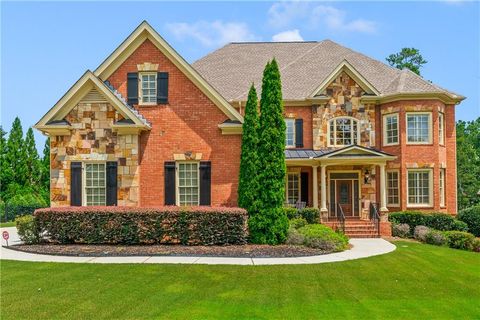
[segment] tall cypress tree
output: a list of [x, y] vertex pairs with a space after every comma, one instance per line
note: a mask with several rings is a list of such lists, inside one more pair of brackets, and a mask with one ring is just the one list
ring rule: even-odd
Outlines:
[[41, 172], [40, 162], [39, 157], [34, 138], [33, 129], [29, 128], [26, 135], [25, 142], [26, 166], [27, 174], [26, 181], [29, 186], [39, 186], [40, 182]]
[[258, 178], [260, 190], [258, 204], [258, 213], [250, 217], [249, 223], [251, 238], [253, 242], [260, 243], [277, 244], [285, 241], [288, 227], [288, 220], [283, 207], [285, 200], [285, 178], [286, 174], [285, 153], [285, 124], [283, 116], [283, 109], [280, 74], [277, 62], [274, 58], [265, 68], [262, 83], [262, 91], [260, 105], [260, 138], [258, 150], [259, 162]]
[[239, 206], [246, 209], [250, 214], [254, 214], [255, 208], [255, 201], [257, 197], [258, 187], [258, 180], [256, 177], [258, 170], [258, 158], [257, 151], [259, 138], [258, 135], [259, 120], [258, 109], [258, 100], [256, 91], [253, 83], [249, 91], [247, 103], [245, 109], [245, 113], [244, 122], [242, 128], [242, 139], [241, 156], [239, 182], [238, 193], [238, 202]]
[[7, 142], [5, 159], [6, 165], [6, 179], [7, 187], [11, 184], [15, 184], [21, 186], [26, 186], [27, 168], [27, 163], [24, 140], [23, 137], [23, 131], [20, 119], [16, 117], [12, 125], [12, 128], [9, 134]]

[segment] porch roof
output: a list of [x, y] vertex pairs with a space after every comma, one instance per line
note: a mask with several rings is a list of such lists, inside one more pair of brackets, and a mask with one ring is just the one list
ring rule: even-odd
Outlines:
[[[329, 155], [334, 156], [332, 155], [337, 154], [337, 157], [347, 158], [352, 157], [371, 157], [375, 155], [375, 153], [389, 157], [394, 156], [384, 152], [370, 147], [366, 147], [355, 145], [342, 148], [324, 148], [316, 150], [310, 149], [300, 149], [302, 150], [294, 149], [289, 149], [285, 150], [285, 155], [286, 159], [312, 159], [325, 157]], [[354, 149], [366, 151], [367, 152], [363, 154], [342, 152], [350, 149]]]

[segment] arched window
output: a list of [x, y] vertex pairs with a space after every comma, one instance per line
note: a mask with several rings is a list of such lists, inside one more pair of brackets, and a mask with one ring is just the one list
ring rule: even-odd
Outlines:
[[333, 119], [329, 121], [329, 141], [328, 145], [333, 147], [346, 146], [359, 143], [359, 135], [358, 120], [350, 117], [339, 117]]

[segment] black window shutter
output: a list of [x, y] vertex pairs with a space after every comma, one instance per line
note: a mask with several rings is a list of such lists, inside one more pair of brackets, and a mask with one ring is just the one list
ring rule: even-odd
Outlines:
[[301, 191], [301, 201], [307, 203], [308, 205], [308, 197], [309, 185], [308, 176], [309, 178], [308, 172], [301, 172], [301, 187], [300, 185]]
[[73, 206], [81, 206], [82, 204], [82, 163], [80, 162], [71, 162], [71, 176], [70, 199], [70, 205]]
[[168, 72], [158, 72], [157, 77], [157, 104], [167, 104], [168, 102], [168, 80], [169, 76]]
[[200, 205], [211, 205], [211, 162], [200, 162]]
[[175, 162], [165, 162], [164, 166], [165, 192], [165, 205], [176, 205], [176, 186], [175, 182], [176, 178], [175, 171]]
[[106, 193], [106, 205], [109, 206], [116, 206], [117, 204], [117, 171], [118, 166], [116, 161], [111, 161], [113, 162], [107, 162], [106, 167], [106, 184], [107, 188]]
[[130, 105], [138, 104], [138, 73], [128, 73], [127, 76], [127, 103]]
[[298, 148], [303, 148], [304, 144], [303, 143], [303, 119], [296, 119], [295, 122], [295, 145]]

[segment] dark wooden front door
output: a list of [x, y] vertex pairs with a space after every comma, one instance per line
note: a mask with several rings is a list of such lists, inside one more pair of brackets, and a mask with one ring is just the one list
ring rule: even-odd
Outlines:
[[353, 216], [352, 190], [352, 180], [337, 180], [336, 183], [336, 202], [342, 207], [344, 214], [346, 217]]

